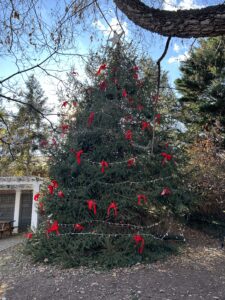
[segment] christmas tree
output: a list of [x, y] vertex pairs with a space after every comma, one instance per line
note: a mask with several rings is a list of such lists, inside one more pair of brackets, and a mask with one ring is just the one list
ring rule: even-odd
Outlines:
[[[145, 72], [136, 64], [135, 59], [124, 47], [118, 44], [116, 48], [109, 51], [106, 59], [95, 71], [92, 84], [85, 88], [77, 97], [77, 113], [68, 119], [63, 121], [60, 128], [65, 140], [52, 148], [51, 175], [51, 182], [42, 195], [37, 194], [36, 199], [40, 209], [49, 218], [42, 225], [37, 233], [29, 237], [28, 245], [35, 259], [62, 262], [67, 266], [86, 265], [103, 265], [108, 267], [130, 265], [140, 261], [150, 261], [172, 250], [172, 246], [164, 240], [167, 233], [163, 223], [173, 214], [182, 210], [185, 206], [185, 201], [179, 185], [180, 178], [177, 172], [178, 157], [167, 139], [167, 133], [162, 130], [163, 117], [159, 112], [159, 96]], [[63, 108], [74, 105], [74, 100], [61, 102]]]

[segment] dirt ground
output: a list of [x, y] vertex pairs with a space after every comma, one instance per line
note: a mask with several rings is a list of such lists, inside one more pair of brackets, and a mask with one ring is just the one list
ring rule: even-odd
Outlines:
[[219, 241], [211, 238], [201, 233], [194, 230], [189, 230], [186, 234], [187, 244], [181, 255], [174, 257], [169, 257], [165, 262], [159, 262], [149, 265], [144, 265], [138, 264], [130, 268], [122, 268], [109, 271], [99, 271], [83, 268], [62, 270], [56, 267], [43, 264], [32, 264], [27, 257], [21, 254], [19, 250], [22, 246], [15, 246], [0, 252], [0, 299], [5, 300], [9, 300], [70, 299], [83, 299], [98, 300], [102, 299], [113, 300], [143, 300], [148, 299], [159, 300], [167, 300], [198, 299], [211, 300], [216, 299], [225, 300], [225, 250], [221, 249]]

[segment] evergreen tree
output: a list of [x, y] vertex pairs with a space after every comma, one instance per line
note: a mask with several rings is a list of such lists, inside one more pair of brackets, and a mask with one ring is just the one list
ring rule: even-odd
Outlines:
[[183, 121], [192, 129], [196, 131], [203, 129], [209, 130], [210, 128], [217, 131], [220, 130], [224, 131], [225, 121], [225, 90], [224, 86], [225, 72], [225, 37], [214, 37], [216, 38], [201, 39], [198, 46], [194, 48], [190, 54], [190, 57], [185, 61], [181, 63], [181, 78], [176, 80], [176, 85], [178, 90], [182, 96], [180, 100], [183, 106], [182, 113], [183, 111]]
[[11, 133], [11, 141], [12, 139], [11, 147], [15, 156], [15, 160], [12, 162], [14, 171], [14, 175], [42, 175], [46, 173], [46, 168], [45, 163], [40, 160], [39, 158], [41, 154], [43, 143], [46, 144], [47, 134], [47, 127], [44, 122], [42, 114], [49, 112], [49, 110], [46, 104], [47, 98], [45, 96], [40, 84], [33, 74], [31, 75], [26, 82], [26, 90], [22, 96], [22, 100], [27, 105], [18, 105], [18, 112], [10, 129]]
[[156, 110], [159, 100], [156, 94], [156, 88], [142, 69], [137, 66], [135, 56], [124, 50], [123, 46], [117, 45], [116, 49], [110, 49], [105, 59], [92, 78], [92, 82], [79, 96], [79, 106], [77, 110], [75, 121], [69, 121], [61, 126], [63, 134], [67, 134], [67, 138], [54, 151], [50, 171], [51, 181], [47, 191], [43, 195], [37, 194], [35, 198], [39, 204], [40, 211], [51, 218], [40, 229], [29, 241], [28, 246], [34, 258], [38, 260], [48, 259], [49, 261], [62, 262], [68, 266], [99, 264], [107, 266], [129, 265], [141, 260], [149, 261], [170, 251], [172, 246], [165, 242], [166, 229], [163, 231], [163, 221], [168, 224], [168, 220], [175, 213], [184, 213], [187, 207], [187, 202], [179, 184], [181, 178], [177, 173], [177, 163], [180, 159], [175, 155], [176, 150], [168, 143], [167, 134], [160, 128], [164, 118]]

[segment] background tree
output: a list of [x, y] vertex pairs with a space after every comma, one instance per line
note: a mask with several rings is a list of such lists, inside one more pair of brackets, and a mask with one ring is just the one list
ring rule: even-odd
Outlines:
[[[40, 113], [47, 113], [49, 110], [46, 104], [47, 99], [45, 96], [40, 84], [32, 74], [26, 82], [26, 90], [21, 96], [27, 105], [18, 105], [18, 110], [10, 124], [8, 137], [5, 140], [4, 152], [2, 156], [2, 164], [4, 161], [5, 168], [1, 171], [2, 175], [24, 175], [28, 176], [33, 175], [42, 175], [46, 174], [46, 163], [40, 150], [46, 145], [48, 133], [48, 128], [44, 122]], [[10, 152], [7, 145], [10, 144]], [[7, 131], [7, 127], [3, 130]]]
[[217, 38], [203, 39], [199, 41], [199, 46], [195, 47], [187, 60], [181, 63], [181, 78], [176, 80], [176, 86], [181, 96], [180, 101], [182, 104], [183, 119], [186, 124], [197, 131], [204, 130], [209, 131], [211, 129], [215, 131], [215, 138], [221, 140], [224, 131], [225, 121], [225, 90], [224, 86], [225, 72], [225, 56], [224, 52], [225, 46], [225, 37], [219, 37]]
[[88, 89], [84, 89], [81, 95], [76, 120], [67, 123], [69, 127], [62, 126], [65, 135], [65, 128], [68, 136], [64, 142], [58, 145], [51, 162], [50, 175], [52, 180], [47, 193], [36, 196], [42, 211], [51, 216], [51, 220], [44, 224], [28, 244], [34, 259], [42, 260], [47, 257], [49, 261], [62, 262], [68, 266], [98, 264], [110, 267], [121, 265], [129, 265], [141, 260], [148, 261], [164, 255], [171, 250], [171, 245], [164, 241], [169, 225], [169, 220], [176, 214], [183, 214], [188, 208], [190, 201], [186, 198], [180, 186], [180, 177], [177, 173], [177, 164], [180, 160], [176, 150], [167, 138], [167, 133], [160, 125], [164, 120], [164, 116], [158, 113], [158, 102], [152, 82], [148, 78], [147, 72], [137, 65], [134, 55], [118, 44], [116, 49], [109, 49], [100, 66], [89, 84]]
[[181, 114], [181, 118], [188, 130], [183, 137], [189, 153], [190, 163], [188, 170], [191, 171], [190, 184], [197, 193], [200, 201], [192, 214], [192, 219], [199, 220], [207, 220], [210, 222], [217, 220], [224, 221], [224, 213], [225, 201], [223, 189], [225, 175], [224, 170], [225, 159], [224, 152], [225, 106], [225, 89], [224, 85], [225, 75], [225, 41], [224, 37], [216, 37], [218, 38], [201, 39], [198, 46], [194, 48], [187, 60], [181, 63], [181, 78], [176, 80], [176, 86], [181, 95], [180, 101], [182, 105]]

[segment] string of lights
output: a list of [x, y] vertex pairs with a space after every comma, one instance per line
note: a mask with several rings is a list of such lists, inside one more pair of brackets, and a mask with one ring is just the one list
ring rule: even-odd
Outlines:
[[[148, 226], [143, 226], [137, 225], [126, 223], [117, 223], [111, 222], [100, 220], [92, 220], [91, 222], [89, 221], [81, 221], [80, 224], [88, 223], [90, 224], [94, 222], [97, 223], [101, 223], [105, 224], [110, 225], [121, 227], [125, 227], [139, 229], [149, 229], [154, 227], [157, 226], [162, 223], [162, 221], [152, 224]], [[74, 226], [74, 222], [73, 224], [68, 224], [60, 223], [59, 226], [64, 227], [69, 227]]]

